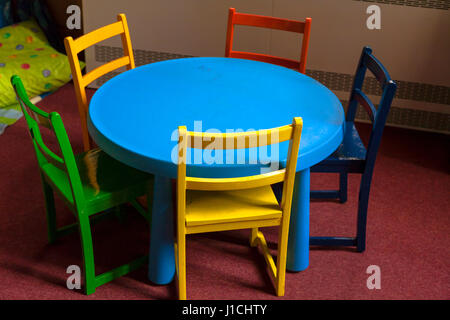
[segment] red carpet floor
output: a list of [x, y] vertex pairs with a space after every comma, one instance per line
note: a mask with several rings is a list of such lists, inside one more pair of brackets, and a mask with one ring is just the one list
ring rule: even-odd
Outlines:
[[[187, 254], [187, 277], [188, 298], [193, 299], [449, 299], [450, 246], [450, 210], [449, 136], [386, 127], [375, 170], [369, 207], [367, 249], [363, 254], [350, 249], [311, 248], [309, 268], [304, 272], [286, 274], [286, 294], [284, 298], [277, 298], [266, 273], [263, 259], [254, 249], [248, 246], [248, 231], [238, 231], [192, 236], [188, 239]], [[0, 135], [0, 299], [177, 299], [175, 285], [159, 286], [149, 282], [145, 267], [101, 287], [92, 296], [86, 296], [79, 290], [66, 289], [66, 270], [69, 265], [81, 265], [82, 259], [78, 234], [69, 235], [53, 245], [47, 245], [43, 195], [36, 160], [23, 118]], [[149, 229], [144, 220], [130, 209], [130, 213], [124, 225], [115, 219], [103, 221], [93, 227], [96, 263], [100, 272], [118, 265], [146, 252], [149, 245]], [[311, 235], [353, 235], [355, 228], [356, 206], [359, 177], [351, 175], [349, 182], [349, 201], [345, 204], [330, 202], [312, 202], [311, 207]], [[81, 135], [73, 87], [70, 83], [38, 104], [47, 110], [60, 112], [76, 153], [82, 150]], [[369, 290], [366, 285], [367, 277], [366, 270], [372, 264], [381, 268], [381, 290]], [[326, 188], [337, 184], [337, 176], [312, 175], [312, 188]], [[59, 224], [75, 221], [72, 214], [58, 200], [57, 208]], [[275, 246], [276, 230], [267, 229], [267, 237]], [[361, 125], [362, 131], [367, 135], [369, 127]]]

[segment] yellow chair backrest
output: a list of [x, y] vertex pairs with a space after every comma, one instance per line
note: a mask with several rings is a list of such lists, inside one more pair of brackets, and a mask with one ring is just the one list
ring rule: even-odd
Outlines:
[[[125, 66], [129, 70], [135, 68], [135, 64], [130, 37], [128, 26], [125, 14], [119, 14], [117, 18], [118, 22], [105, 26], [84, 35], [75, 40], [71, 37], [66, 37], [64, 41], [66, 50], [69, 60], [74, 83], [77, 101], [79, 110], [82, 129], [84, 150], [86, 151], [91, 148], [91, 142], [87, 128], [87, 121], [88, 103], [86, 95], [86, 86], [100, 77], [112, 71]], [[95, 44], [117, 35], [121, 36], [124, 53], [124, 56], [109, 62], [91, 71], [83, 76], [81, 70], [79, 62], [78, 53]]]
[[[294, 119], [292, 124], [276, 128], [250, 132], [228, 133], [214, 133], [192, 132], [187, 131], [185, 125], [178, 128], [179, 133], [178, 154], [177, 189], [178, 198], [177, 203], [178, 215], [180, 222], [184, 220], [185, 207], [186, 203], [185, 195], [187, 190], [208, 190], [212, 191], [227, 190], [234, 190], [254, 188], [273, 184], [284, 181], [281, 205], [283, 213], [290, 213], [297, 161], [301, 135], [303, 124], [302, 118], [298, 117]], [[205, 149], [209, 144], [214, 143], [225, 147], [222, 149], [244, 149], [248, 148], [261, 147], [283, 142], [290, 140], [287, 162], [286, 168], [258, 175], [233, 178], [208, 178], [186, 177], [186, 152], [188, 148]]]

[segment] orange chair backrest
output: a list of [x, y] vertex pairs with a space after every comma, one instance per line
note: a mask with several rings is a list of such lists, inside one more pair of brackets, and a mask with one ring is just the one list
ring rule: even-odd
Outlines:
[[[86, 86], [100, 77], [112, 71], [125, 66], [127, 70], [135, 68], [135, 64], [128, 26], [125, 14], [118, 14], [118, 21], [109, 25], [100, 28], [84, 35], [75, 40], [71, 37], [66, 37], [64, 41], [66, 50], [69, 60], [75, 88], [76, 95], [79, 111], [82, 129], [84, 150], [88, 151], [91, 147], [92, 142], [89, 136], [87, 128], [87, 121], [88, 103], [86, 95]], [[96, 68], [83, 76], [81, 70], [79, 62], [78, 53], [95, 44], [117, 35], [121, 36], [124, 53], [124, 56], [109, 62], [101, 66]]]
[[[225, 57], [237, 58], [254, 60], [271, 63], [300, 71], [301, 73], [305, 73], [311, 26], [312, 18], [306, 18], [304, 22], [286, 19], [243, 13], [236, 13], [235, 8], [230, 8], [229, 11], [227, 35]], [[234, 25], [242, 25], [281, 30], [303, 34], [302, 47], [299, 61], [295, 60], [277, 57], [275, 56], [262, 54], [238, 51], [233, 51]]]

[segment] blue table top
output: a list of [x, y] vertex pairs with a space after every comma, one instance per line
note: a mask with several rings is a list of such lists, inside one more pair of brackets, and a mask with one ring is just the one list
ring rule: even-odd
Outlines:
[[[327, 88], [312, 78], [290, 69], [256, 61], [228, 58], [184, 58], [145, 65], [123, 73], [106, 82], [94, 95], [90, 103], [88, 122], [89, 132], [98, 145], [113, 157], [141, 170], [170, 177], [176, 177], [176, 165], [171, 158], [176, 156], [177, 127], [184, 124], [188, 130], [197, 131], [215, 130], [222, 132], [240, 129], [244, 131], [272, 128], [292, 123], [292, 119], [297, 116], [303, 117], [303, 126], [297, 170], [308, 168], [324, 159], [334, 151], [342, 141], [344, 129], [344, 111], [338, 98]], [[195, 161], [196, 152], [192, 152], [192, 164], [188, 166], [188, 174], [195, 176], [233, 176], [259, 174], [261, 165], [252, 164], [250, 160], [253, 151], [246, 150], [245, 154], [224, 154], [223, 162], [233, 162], [225, 159], [235, 159], [233, 164], [214, 163], [207, 165], [201, 155]], [[281, 143], [278, 151], [270, 148], [267, 158], [275, 161], [272, 155], [279, 155], [281, 166], [286, 160], [288, 143]], [[237, 157], [248, 160], [236, 168]], [[212, 157], [220, 155], [212, 153]]]

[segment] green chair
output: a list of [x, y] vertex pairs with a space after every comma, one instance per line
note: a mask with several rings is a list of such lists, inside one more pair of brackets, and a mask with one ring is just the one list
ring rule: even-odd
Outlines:
[[[95, 269], [93, 247], [90, 224], [107, 213], [116, 211], [107, 209], [116, 208], [122, 204], [131, 203], [150, 223], [150, 213], [145, 210], [137, 204], [136, 198], [147, 194], [147, 199], [151, 199], [151, 188], [153, 184], [153, 176], [127, 166], [113, 159], [98, 148], [74, 156], [63, 122], [59, 114], [55, 112], [47, 113], [32, 104], [29, 100], [21, 80], [18, 76], [12, 76], [11, 81], [22, 109], [30, 131], [38, 162], [42, 180], [45, 199], [49, 242], [53, 243], [57, 238], [79, 228], [83, 252], [85, 289], [87, 295], [94, 293], [96, 288], [134, 270], [147, 262], [147, 256], [143, 256], [131, 262], [99, 275], [95, 275]], [[53, 190], [57, 193], [75, 215], [78, 222], [61, 228], [56, 228], [54, 197]], [[59, 156], [45, 145], [41, 136], [40, 127], [48, 128], [55, 135], [59, 148]]]

